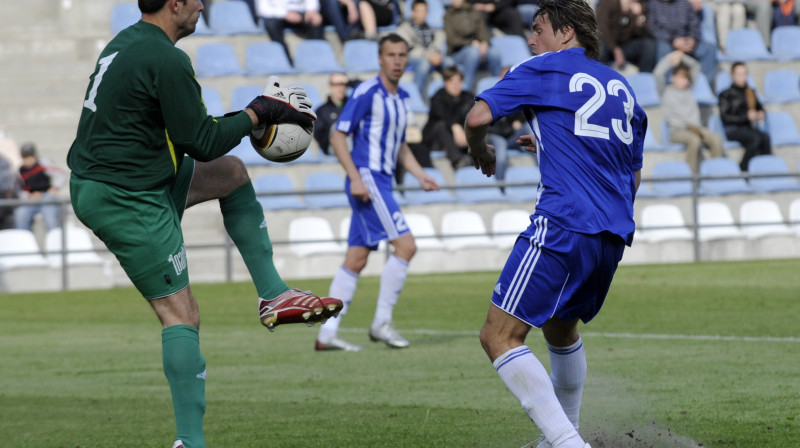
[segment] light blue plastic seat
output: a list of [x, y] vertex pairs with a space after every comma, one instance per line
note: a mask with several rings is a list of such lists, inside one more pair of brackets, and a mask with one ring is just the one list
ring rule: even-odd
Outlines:
[[[748, 163], [748, 171], [750, 176], [750, 185], [756, 190], [760, 192], [791, 191], [800, 189], [800, 185], [795, 178], [790, 175], [787, 163], [781, 157], [770, 154], [768, 155], [759, 155], [752, 158]], [[774, 177], [764, 177], [762, 178], [756, 177], [761, 174], [773, 175], [782, 174], [786, 174], [786, 176]]]
[[780, 61], [800, 60], [800, 26], [781, 26], [773, 29], [770, 37], [772, 54]]
[[223, 35], [246, 34], [263, 34], [265, 31], [258, 27], [254, 21], [249, 8], [245, 2], [241, 1], [214, 1], [209, 8], [209, 26], [215, 34]]
[[223, 104], [218, 90], [212, 87], [202, 87], [202, 97], [207, 110], [208, 114], [212, 116], [217, 117], [224, 115], [227, 111]]
[[305, 193], [305, 202], [309, 208], [316, 209], [343, 207], [349, 207], [349, 203], [348, 198], [344, 191], [345, 180], [342, 174], [335, 172], [315, 172], [307, 175], [304, 181], [304, 188], [306, 191], [317, 190], [337, 190], [327, 193]]
[[141, 18], [141, 13], [136, 2], [124, 2], [115, 4], [112, 8], [110, 22], [110, 31], [112, 36], [116, 35], [122, 30], [138, 22]]
[[272, 41], [268, 42], [258, 42], [248, 45], [245, 56], [245, 66], [246, 74], [250, 76], [265, 76], [287, 74], [293, 74], [297, 72], [292, 66], [282, 45], [277, 42]]
[[483, 187], [465, 188], [457, 188], [454, 193], [457, 201], [461, 203], [466, 204], [495, 201], [500, 202], [507, 200], [493, 178], [484, 175], [478, 170], [471, 166], [467, 166], [456, 169], [454, 181], [455, 186], [460, 187], [471, 185], [483, 185]]
[[[305, 39], [296, 45], [294, 55], [294, 67], [298, 73], [305, 74], [325, 74], [333, 72], [344, 72], [344, 68], [339, 63], [332, 47], [330, 43], [323, 39]], [[377, 60], [377, 52], [371, 59]]]
[[494, 86], [499, 78], [492, 76], [488, 76], [482, 78], [477, 81], [476, 86], [476, 93], [480, 93], [489, 88]]
[[505, 173], [505, 182], [510, 183], [528, 183], [531, 185], [519, 186], [506, 186], [504, 190], [506, 198], [511, 202], [519, 203], [520, 202], [536, 202], [537, 198], [538, 185], [541, 179], [541, 174], [537, 166], [527, 165], [517, 165], [508, 167]]
[[242, 75], [245, 73], [240, 63], [232, 46], [227, 43], [210, 43], [201, 45], [197, 48], [197, 52], [195, 60], [197, 77], [202, 78], [237, 75]]
[[[744, 178], [729, 178], [727, 179], [701, 179], [699, 189], [700, 194], [705, 195], [720, 195], [740, 193], [754, 193], [753, 188], [746, 182]], [[732, 160], [724, 157], [703, 160], [700, 165], [700, 173], [701, 177], [714, 177], [737, 176], [742, 174], [738, 164]]]
[[800, 76], [796, 70], [784, 69], [777, 69], [766, 72], [764, 76], [764, 96], [765, 102], [772, 103], [783, 103], [800, 101]]
[[517, 35], [507, 35], [503, 36], [493, 36], [490, 41], [490, 46], [498, 50], [501, 57], [501, 63], [503, 67], [510, 67], [531, 57], [532, 54], [525, 38]]
[[792, 115], [787, 112], [774, 111], [767, 113], [766, 120], [767, 130], [770, 136], [772, 147], [788, 146], [793, 146], [800, 145], [800, 136], [796, 124]]
[[[408, 205], [417, 205], [441, 203], [452, 203], [457, 201], [449, 189], [444, 188], [445, 184], [444, 178], [441, 172], [435, 168], [431, 167], [423, 168], [427, 174], [434, 178], [441, 189], [436, 191], [412, 190], [407, 190], [402, 193]], [[419, 182], [410, 172], [405, 172], [403, 179], [403, 186], [412, 188], [421, 186]]]
[[263, 86], [255, 85], [242, 85], [234, 88], [231, 93], [231, 104], [230, 111], [244, 110], [253, 99], [262, 94], [263, 90]]
[[718, 98], [715, 94], [709, 82], [709, 81], [703, 73], [699, 73], [699, 76], [693, 81], [693, 94], [699, 106], [716, 106], [718, 103]]
[[270, 165], [274, 164], [261, 156], [257, 153], [250, 142], [249, 136], [245, 136], [239, 144], [226, 154], [238, 157], [246, 166], [255, 166]]
[[429, 112], [429, 108], [423, 99], [418, 87], [413, 81], [400, 81], [399, 87], [408, 92], [410, 99], [410, 105], [412, 112], [417, 113], [426, 114]]
[[660, 106], [660, 96], [657, 89], [657, 85], [653, 73], [641, 72], [626, 77], [634, 92], [638, 104], [642, 107], [655, 107]]
[[285, 194], [261, 196], [261, 194], [295, 192], [296, 190], [289, 176], [285, 174], [277, 173], [275, 174], [263, 174], [253, 179], [253, 186], [258, 197], [258, 200], [264, 210], [304, 209], [306, 206], [298, 194]]
[[720, 58], [720, 61], [730, 62], [737, 61], [743, 61], [774, 60], [774, 56], [769, 52], [763, 39], [759, 31], [753, 28], [739, 28], [729, 30], [727, 36], [726, 52], [724, 56]]
[[426, 88], [426, 95], [428, 99], [432, 98], [440, 89], [444, 88], [444, 80], [430, 80]]
[[343, 62], [345, 70], [351, 74], [356, 74], [368, 72], [378, 72], [380, 68], [378, 61], [378, 44], [375, 40], [359, 39], [354, 39], [345, 42], [343, 46]]
[[692, 181], [691, 179], [692, 175], [691, 167], [684, 161], [663, 161], [654, 165], [651, 177], [655, 180], [659, 179], [676, 178], [687, 178], [683, 180], [656, 181], [652, 182], [652, 190], [657, 196], [664, 197], [674, 197], [691, 195], [693, 190]]

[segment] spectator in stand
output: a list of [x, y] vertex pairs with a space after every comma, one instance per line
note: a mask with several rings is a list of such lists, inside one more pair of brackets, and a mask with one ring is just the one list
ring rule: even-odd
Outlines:
[[329, 76], [329, 95], [327, 101], [316, 109], [317, 119], [314, 126], [314, 137], [318, 144], [321, 152], [325, 154], [331, 154], [329, 143], [330, 135], [338, 119], [347, 100], [347, 89], [349, 81], [346, 75], [342, 73], [331, 73]]
[[[712, 158], [723, 157], [723, 142], [722, 137], [702, 125], [699, 105], [693, 93], [692, 82], [700, 73], [699, 63], [687, 55], [676, 50], [658, 62], [654, 70], [654, 75], [658, 83], [661, 96], [661, 106], [668, 123], [671, 142], [684, 144], [686, 148], [686, 160], [693, 172], [698, 173], [699, 160], [702, 156], [700, 150], [702, 145], [707, 146]], [[665, 86], [664, 81], [671, 70], [671, 83]]]
[[735, 62], [731, 68], [732, 85], [726, 90], [720, 93], [719, 102], [720, 115], [725, 128], [727, 139], [737, 141], [746, 149], [740, 164], [741, 171], [748, 171], [749, 160], [758, 155], [771, 154], [771, 142], [769, 134], [761, 129], [765, 123], [766, 113], [755, 92], [747, 83], [748, 69], [744, 62]]
[[377, 27], [386, 27], [397, 23], [399, 15], [398, 16], [399, 6], [396, 0], [359, 0], [358, 6], [365, 39], [377, 40], [378, 36]]
[[284, 35], [286, 28], [292, 28], [304, 35], [304, 37], [312, 39], [324, 39], [323, 19], [320, 10], [320, 4], [318, 0], [257, 0], [256, 7], [257, 14], [264, 19], [264, 26], [271, 40], [279, 43], [283, 46], [288, 58], [292, 60], [290, 52], [285, 42]]
[[463, 75], [464, 84], [468, 90], [474, 89], [476, 73], [480, 67], [486, 67], [493, 76], [498, 76], [501, 70], [501, 58], [499, 52], [495, 49], [490, 48], [490, 34], [484, 18], [480, 12], [476, 10], [466, 0], [451, 0], [443, 18], [449, 57], [453, 63], [457, 65]]
[[[467, 143], [463, 125], [466, 115], [474, 103], [474, 93], [464, 90], [464, 77], [457, 67], [449, 67], [443, 70], [444, 86], [430, 99], [430, 109], [427, 122], [423, 129], [424, 153], [414, 153], [422, 166], [431, 166], [430, 159], [430, 151], [437, 150], [443, 150], [454, 169], [472, 165], [472, 159], [467, 153]], [[419, 145], [414, 145], [416, 149], [423, 148]]]
[[[16, 196], [16, 191], [17, 179], [16, 174], [12, 168], [11, 162], [5, 157], [0, 154], [0, 200], [7, 199], [14, 199]], [[14, 211], [14, 206], [0, 206], [0, 230], [6, 229], [14, 227], [13, 219]]]
[[515, 0], [470, 0], [473, 6], [473, 8], [483, 13], [489, 27], [493, 27], [501, 31], [507, 35], [518, 35], [524, 38], [524, 26], [520, 15], [515, 6]]
[[756, 27], [762, 36], [764, 42], [768, 47], [770, 44], [770, 35], [772, 27], [773, 11], [773, 0], [745, 0], [745, 7], [748, 16], [752, 16], [754, 18]]
[[53, 183], [45, 165], [41, 164], [34, 143], [24, 143], [20, 149], [22, 160], [22, 165], [19, 169], [21, 186], [20, 199], [26, 199], [30, 201], [30, 205], [22, 205], [17, 207], [14, 212], [15, 228], [31, 230], [33, 219], [38, 214], [42, 214], [47, 230], [55, 229], [60, 227], [59, 208], [58, 204], [42, 204], [37, 202], [53, 200], [58, 189]]
[[426, 0], [413, 0], [411, 12], [411, 20], [405, 21], [398, 26], [395, 32], [406, 40], [410, 46], [409, 57], [409, 66], [413, 67], [414, 81], [420, 92], [425, 92], [425, 87], [430, 75], [431, 70], [441, 70], [444, 62], [442, 51], [445, 45], [444, 34], [433, 29], [426, 23], [428, 12], [428, 6]]
[[597, 6], [597, 17], [599, 34], [601, 45], [601, 62], [608, 64], [618, 70], [622, 69], [630, 62], [643, 72], [652, 72], [655, 65], [657, 52], [656, 41], [651, 34], [647, 20], [646, 8], [644, 4], [638, 0], [603, 0]]
[[661, 59], [674, 50], [679, 50], [695, 58], [700, 62], [702, 71], [708, 80], [712, 83], [715, 77], [717, 61], [716, 56], [716, 46], [701, 39], [701, 33], [700, 22], [692, 5], [688, 0], [650, 0], [648, 14], [650, 28], [657, 41], [657, 61]]
[[796, 26], [798, 22], [795, 10], [794, 0], [773, 0], [773, 27], [788, 26]]
[[716, 30], [716, 36], [720, 50], [724, 53], [726, 48], [727, 40], [727, 35], [730, 30], [739, 29], [746, 26], [747, 13], [745, 5], [742, 0], [717, 0], [711, 3], [714, 11]]

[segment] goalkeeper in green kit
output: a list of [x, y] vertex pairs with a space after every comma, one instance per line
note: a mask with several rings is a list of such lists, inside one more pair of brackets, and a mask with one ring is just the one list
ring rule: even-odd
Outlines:
[[[118, 260], [132, 282], [154, 310], [162, 324], [163, 368], [171, 389], [177, 432], [174, 448], [204, 448], [203, 419], [205, 408], [205, 362], [199, 349], [199, 317], [197, 303], [189, 286], [189, 274], [180, 222], [184, 210], [198, 203], [218, 198], [226, 231], [239, 249], [257, 289], [259, 318], [271, 332], [279, 324], [323, 322], [341, 311], [342, 301], [288, 288], [275, 269], [264, 215], [244, 166], [238, 158], [224, 155], [260, 124], [291, 122], [309, 127], [316, 118], [302, 88], [281, 88], [276, 78], [271, 78], [263, 95], [255, 98], [245, 110], [215, 118], [208, 115], [188, 56], [173, 45], [193, 32], [203, 7], [201, 0], [138, 0], [143, 20], [120, 32], [102, 51], [89, 83], [76, 136], [66, 160], [71, 170], [70, 191], [75, 215], [100, 238]], [[291, 91], [298, 99], [297, 104], [284, 102]]]

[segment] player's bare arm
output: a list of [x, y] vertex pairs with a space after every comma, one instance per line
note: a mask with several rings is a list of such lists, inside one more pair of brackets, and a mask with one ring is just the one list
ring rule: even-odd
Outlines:
[[436, 180], [427, 174], [423, 168], [418, 162], [411, 151], [407, 143], [402, 143], [398, 157], [399, 161], [403, 164], [404, 168], [416, 178], [417, 178], [422, 188], [427, 191], [436, 190], [441, 189]]
[[467, 115], [464, 127], [468, 145], [468, 154], [472, 157], [474, 166], [487, 176], [493, 175], [496, 170], [496, 159], [493, 145], [486, 144], [486, 137], [489, 128], [493, 120], [492, 114], [488, 104], [482, 100], [478, 100]]
[[330, 144], [333, 148], [335, 154], [350, 180], [350, 189], [351, 195], [365, 202], [370, 200], [369, 194], [353, 161], [352, 156], [348, 147], [346, 134], [338, 130], [333, 130], [330, 139]]

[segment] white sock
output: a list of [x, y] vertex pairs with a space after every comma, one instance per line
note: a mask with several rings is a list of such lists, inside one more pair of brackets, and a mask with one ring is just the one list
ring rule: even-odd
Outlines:
[[554, 347], [548, 344], [550, 354], [551, 372], [550, 377], [557, 397], [563, 409], [575, 428], [579, 428], [579, 415], [582, 397], [582, 393], [587, 371], [586, 356], [580, 336], [577, 342], [567, 347]]
[[393, 309], [403, 288], [407, 275], [408, 262], [393, 255], [391, 255], [387, 261], [382, 272], [378, 299], [374, 319], [371, 327], [375, 329], [385, 322], [392, 320]]
[[561, 407], [545, 368], [526, 346], [519, 346], [508, 351], [497, 358], [493, 363], [500, 377], [514, 396], [521, 402], [523, 408], [530, 418], [536, 424], [553, 447], [562, 448], [584, 448], [585, 443], [581, 438]]
[[348, 309], [356, 290], [359, 275], [341, 266], [337, 271], [330, 286], [328, 296], [342, 300], [343, 306], [337, 318], [330, 318], [325, 324], [321, 325], [317, 340], [323, 343], [327, 343], [337, 335], [341, 320], [346, 313]]

